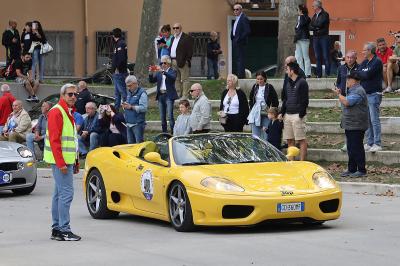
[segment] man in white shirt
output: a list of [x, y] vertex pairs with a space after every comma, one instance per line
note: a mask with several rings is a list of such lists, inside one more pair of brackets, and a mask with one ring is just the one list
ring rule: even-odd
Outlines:
[[179, 23], [174, 23], [173, 28], [174, 35], [171, 41], [170, 54], [172, 61], [172, 66], [177, 72], [177, 77], [175, 83], [175, 87], [179, 94], [182, 98], [187, 99], [189, 95], [189, 81], [188, 81], [191, 64], [191, 60], [193, 52], [193, 38], [188, 35], [182, 31], [182, 25]]
[[236, 17], [231, 33], [232, 46], [234, 54], [236, 61], [236, 71], [232, 72], [240, 78], [245, 78], [245, 68], [244, 63], [245, 53], [245, 47], [248, 41], [248, 37], [250, 34], [250, 26], [249, 21], [246, 15], [242, 11], [242, 6], [238, 4], [234, 6], [234, 14]]

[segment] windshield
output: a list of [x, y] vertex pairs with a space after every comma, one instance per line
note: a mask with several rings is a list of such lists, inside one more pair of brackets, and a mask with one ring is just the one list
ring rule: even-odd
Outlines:
[[181, 165], [223, 164], [247, 163], [254, 162], [275, 162], [286, 161], [286, 157], [279, 151], [270, 144], [249, 134], [212, 134], [208, 135], [195, 135], [178, 137], [173, 140], [173, 153], [176, 164]]

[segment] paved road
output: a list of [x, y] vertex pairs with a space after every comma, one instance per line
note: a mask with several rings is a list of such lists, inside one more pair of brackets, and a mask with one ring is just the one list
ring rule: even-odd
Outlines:
[[32, 195], [16, 197], [6, 192], [0, 192], [0, 265], [113, 265], [270, 265], [398, 265], [400, 258], [400, 198], [345, 194], [342, 216], [339, 220], [328, 222], [322, 227], [307, 227], [298, 225], [274, 226], [269, 225], [252, 228], [208, 228], [192, 233], [178, 233], [171, 228], [168, 223], [123, 214], [116, 220], [94, 220], [88, 214], [82, 192], [81, 179], [77, 178], [75, 185], [76, 192], [72, 208], [72, 229], [84, 239], [79, 242], [59, 242], [49, 240], [50, 230], [50, 215], [51, 197], [53, 182], [51, 178], [39, 177], [37, 188]]

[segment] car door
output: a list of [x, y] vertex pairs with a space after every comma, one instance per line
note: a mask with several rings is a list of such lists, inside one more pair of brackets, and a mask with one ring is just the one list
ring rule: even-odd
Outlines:
[[133, 199], [135, 208], [145, 211], [165, 215], [166, 213], [166, 198], [165, 189], [164, 178], [169, 172], [169, 167], [162, 166], [154, 163], [150, 163], [143, 160], [137, 164], [135, 177], [132, 181], [132, 191], [134, 196]]

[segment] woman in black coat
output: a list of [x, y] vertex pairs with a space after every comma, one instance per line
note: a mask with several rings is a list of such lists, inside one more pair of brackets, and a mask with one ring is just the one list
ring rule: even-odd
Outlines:
[[267, 77], [265, 72], [261, 71], [256, 73], [256, 84], [252, 88], [249, 99], [250, 109], [250, 113], [248, 117], [248, 123], [251, 124], [252, 134], [253, 134], [266, 140], [267, 138], [264, 131], [263, 132], [263, 127], [268, 128], [269, 120], [267, 114], [267, 110], [271, 107], [279, 107], [279, 102], [277, 94], [274, 88], [271, 84], [267, 83]]
[[224, 124], [221, 123], [224, 128], [225, 132], [242, 132], [244, 126], [247, 122], [247, 117], [249, 112], [249, 108], [247, 98], [245, 94], [238, 86], [238, 77], [233, 74], [229, 74], [227, 78], [227, 88], [222, 92], [220, 104], [220, 115], [226, 115], [226, 123]]

